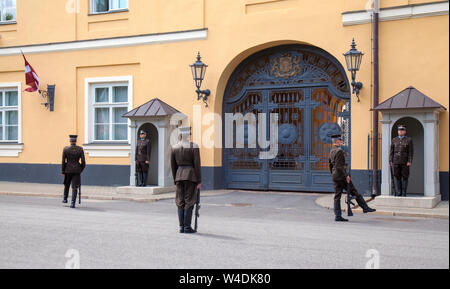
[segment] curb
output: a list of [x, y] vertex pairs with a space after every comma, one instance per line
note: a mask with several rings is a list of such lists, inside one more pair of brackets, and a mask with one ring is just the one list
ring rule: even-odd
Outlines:
[[[81, 199], [90, 200], [113, 201], [126, 201], [142, 203], [152, 203], [164, 200], [168, 200], [176, 198], [174, 196], [162, 196], [154, 198], [146, 198], [141, 196], [137, 197], [113, 196], [94, 196], [84, 195]], [[449, 215], [437, 214], [415, 213], [400, 212], [377, 210], [379, 211], [370, 214], [375, 215], [388, 216], [407, 217], [411, 217], [433, 219], [438, 219], [449, 220]], [[59, 198], [61, 198], [60, 194], [31, 193], [8, 192], [0, 192], [0, 195], [12, 196], [27, 197]], [[322, 205], [319, 201], [323, 196], [315, 200], [316, 205], [329, 210], [333, 210], [333, 208], [327, 205]], [[363, 214], [362, 210], [360, 208], [353, 210], [354, 213], [359, 214]], [[341, 211], [346, 212], [346, 208]]]
[[[402, 217], [414, 217], [419, 218], [434, 219], [438, 219], [449, 220], [449, 215], [437, 214], [417, 213], [397, 212], [393, 211], [389, 211], [377, 210], [376, 212], [372, 213], [369, 214], [374, 215], [391, 216]], [[330, 207], [331, 206], [320, 204], [319, 199], [323, 198], [323, 196], [316, 199], [315, 203], [319, 206], [326, 209], [330, 210], [334, 210], [334, 208]], [[358, 209], [351, 210], [354, 212], [352, 213], [363, 214], [362, 209], [358, 208]], [[341, 211], [346, 212], [348, 212], [346, 208]]]
[[[137, 198], [129, 197], [125, 197], [103, 196], [89, 196], [83, 195], [82, 199], [87, 200], [91, 200], [114, 201], [129, 201], [143, 203], [151, 203], [163, 200], [174, 199], [176, 196], [164, 196], [155, 198], [135, 197]], [[53, 198], [59, 198], [63, 197], [59, 194], [32, 193], [5, 192], [0, 192], [0, 195], [12, 196], [27, 197], [32, 197]]]

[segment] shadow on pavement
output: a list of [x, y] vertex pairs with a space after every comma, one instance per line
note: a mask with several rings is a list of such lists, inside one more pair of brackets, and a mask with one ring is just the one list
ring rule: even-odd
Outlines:
[[72, 209], [78, 211], [95, 212], [104, 212], [107, 210], [97, 208], [83, 207], [76, 207], [76, 209]]
[[210, 238], [217, 239], [225, 240], [236, 241], [241, 241], [242, 239], [232, 237], [228, 236], [212, 234], [204, 233], [196, 233], [195, 235], [197, 236]]

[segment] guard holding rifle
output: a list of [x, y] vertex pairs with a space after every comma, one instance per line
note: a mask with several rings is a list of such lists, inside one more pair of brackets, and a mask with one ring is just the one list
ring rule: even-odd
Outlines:
[[180, 128], [179, 143], [172, 147], [171, 158], [171, 165], [174, 181], [177, 187], [176, 196], [176, 204], [178, 208], [178, 215], [179, 219], [180, 233], [197, 233], [191, 226], [194, 205], [197, 203], [197, 196], [196, 192], [201, 189], [201, 168], [200, 151], [198, 146], [190, 141], [191, 131], [190, 133], [190, 128]]
[[70, 135], [70, 146], [64, 148], [62, 158], [62, 173], [64, 177], [64, 198], [63, 203], [68, 203], [68, 197], [70, 186], [72, 184], [72, 195], [71, 208], [75, 208], [76, 201], [78, 192], [81, 186], [81, 174], [86, 166], [85, 157], [84, 153], [83, 148], [76, 145], [77, 139], [77, 135]]
[[394, 138], [392, 141], [390, 152], [390, 166], [394, 168], [394, 175], [397, 181], [397, 196], [407, 197], [408, 182], [410, 171], [410, 167], [412, 163], [413, 159], [413, 143], [411, 138], [406, 136], [406, 126], [400, 125], [398, 128], [398, 137]]
[[342, 144], [342, 139], [341, 135], [333, 135], [332, 138], [333, 143], [333, 147], [330, 152], [329, 161], [330, 172], [331, 172], [334, 185], [335, 194], [334, 198], [334, 202], [335, 222], [347, 222], [348, 220], [342, 217], [341, 202], [341, 197], [344, 190], [349, 190], [350, 195], [352, 195], [356, 200], [358, 204], [363, 210], [364, 214], [365, 213], [375, 212], [376, 210], [369, 207], [366, 202], [364, 198], [360, 195], [353, 184], [349, 175], [346, 168], [346, 155], [345, 151], [341, 148]]

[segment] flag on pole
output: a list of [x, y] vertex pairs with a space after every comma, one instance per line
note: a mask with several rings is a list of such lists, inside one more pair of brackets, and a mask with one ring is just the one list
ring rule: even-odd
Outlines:
[[31, 65], [30, 65], [22, 51], [22, 54], [25, 61], [25, 71], [26, 81], [26, 85], [30, 86], [29, 88], [25, 89], [25, 91], [30, 92], [34, 92], [39, 90], [40, 82], [40, 81], [37, 74]]

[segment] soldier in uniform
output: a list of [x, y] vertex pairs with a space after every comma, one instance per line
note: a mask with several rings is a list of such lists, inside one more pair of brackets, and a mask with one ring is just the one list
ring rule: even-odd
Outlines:
[[333, 181], [335, 193], [334, 202], [335, 222], [347, 222], [348, 220], [342, 217], [341, 202], [341, 197], [344, 190], [350, 189], [350, 194], [355, 197], [358, 204], [363, 210], [364, 214], [365, 213], [375, 212], [376, 210], [369, 207], [366, 202], [364, 198], [359, 194], [352, 182], [351, 178], [347, 172], [346, 157], [345, 151], [341, 148], [342, 144], [342, 140], [341, 135], [332, 135], [333, 146], [334, 146], [330, 152], [329, 161], [329, 166]]
[[82, 148], [76, 145], [77, 139], [77, 135], [70, 135], [70, 146], [64, 148], [62, 156], [62, 173], [64, 177], [64, 198], [63, 203], [68, 203], [68, 196], [70, 187], [72, 184], [72, 195], [71, 208], [75, 208], [78, 191], [81, 185], [81, 174], [86, 166], [85, 157], [84, 152]]
[[394, 138], [392, 141], [390, 152], [390, 166], [394, 168], [394, 175], [397, 181], [397, 186], [398, 196], [406, 197], [407, 195], [408, 180], [410, 172], [410, 167], [412, 163], [413, 159], [413, 143], [411, 138], [406, 136], [406, 126], [400, 125], [398, 128], [398, 137]]
[[181, 128], [179, 139], [179, 143], [172, 147], [171, 156], [171, 165], [174, 181], [177, 187], [176, 196], [176, 204], [178, 208], [178, 215], [179, 219], [180, 233], [196, 233], [196, 231], [192, 229], [191, 224], [194, 205], [196, 204], [197, 198], [196, 190], [201, 189], [201, 168], [200, 151], [198, 146], [190, 141], [190, 128]]
[[136, 154], [135, 158], [136, 166], [137, 180], [138, 178], [137, 186], [142, 187], [146, 187], [149, 168], [149, 164], [151, 159], [151, 145], [150, 140], [147, 139], [147, 133], [141, 129], [140, 134], [140, 138], [137, 143], [136, 148]]

